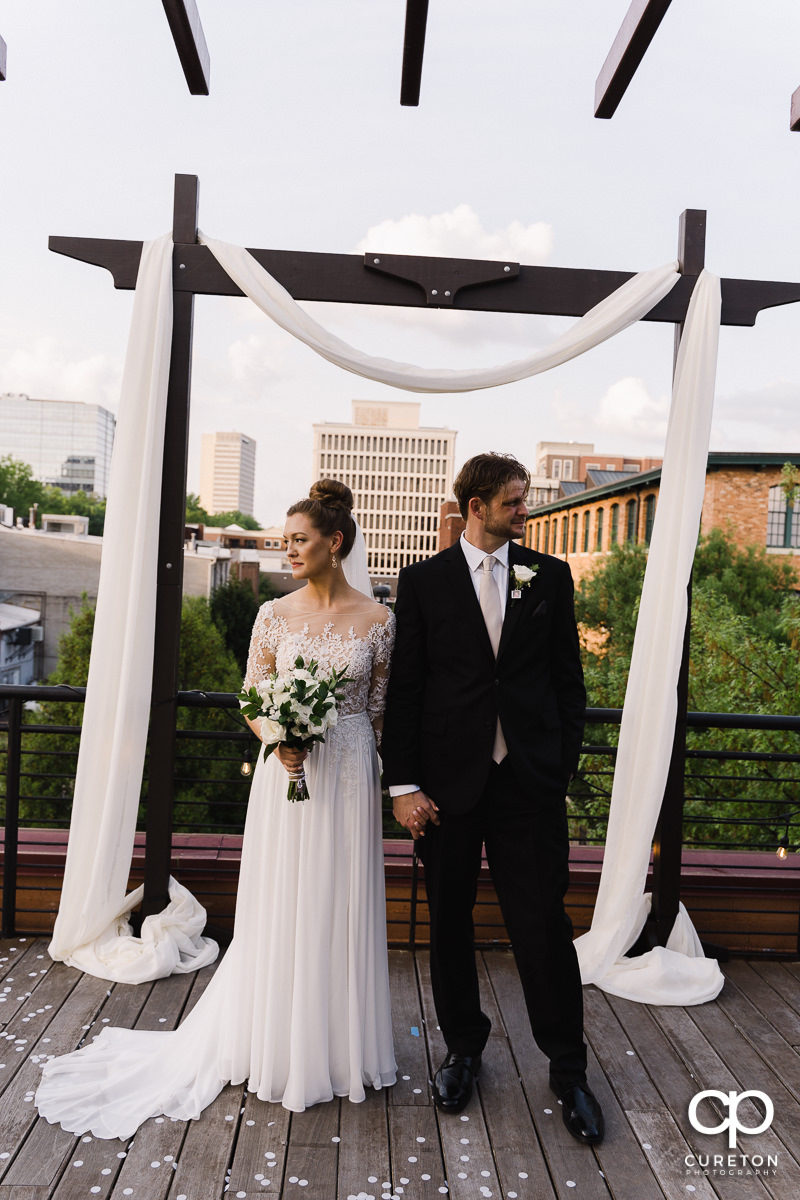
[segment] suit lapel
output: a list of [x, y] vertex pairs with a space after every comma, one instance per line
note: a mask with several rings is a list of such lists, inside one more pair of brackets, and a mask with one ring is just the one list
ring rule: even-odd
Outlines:
[[524, 557], [519, 546], [514, 542], [509, 542], [508, 575], [508, 589], [504, 619], [497, 656], [499, 660], [513, 636], [519, 622], [521, 613], [527, 601], [531, 586], [522, 589], [522, 595], [519, 600], [512, 601], [511, 594], [514, 586], [512, 573], [514, 565], [524, 563]]
[[459, 543], [456, 543], [449, 551], [445, 551], [448, 573], [450, 577], [448, 585], [456, 602], [460, 605], [474, 627], [475, 636], [480, 648], [489, 654], [494, 662], [494, 654], [480, 603], [476, 594], [469, 566]]

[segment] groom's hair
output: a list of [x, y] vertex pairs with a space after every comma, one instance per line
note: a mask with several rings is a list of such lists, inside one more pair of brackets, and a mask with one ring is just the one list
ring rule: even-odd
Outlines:
[[463, 465], [453, 485], [462, 518], [467, 520], [469, 500], [475, 496], [486, 504], [511, 482], [519, 480], [524, 483], [526, 492], [530, 484], [530, 471], [512, 455], [487, 452], [473, 457]]

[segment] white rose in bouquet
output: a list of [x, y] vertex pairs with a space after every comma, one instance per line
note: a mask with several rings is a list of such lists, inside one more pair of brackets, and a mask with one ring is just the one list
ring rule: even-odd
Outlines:
[[261, 727], [262, 739], [267, 743], [280, 743], [286, 741], [287, 735], [287, 731], [286, 727], [276, 721], [269, 718], [263, 718]]

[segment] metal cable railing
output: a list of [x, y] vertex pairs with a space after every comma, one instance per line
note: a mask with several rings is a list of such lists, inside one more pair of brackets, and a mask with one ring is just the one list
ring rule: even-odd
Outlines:
[[[795, 870], [793, 849], [800, 843], [800, 716], [690, 713], [685, 783], [683, 889], [698, 893], [691, 911], [705, 939], [731, 939], [731, 918], [723, 910], [736, 908], [741, 929], [736, 935], [749, 953], [800, 951], [800, 869]], [[83, 689], [68, 687], [4, 687], [0, 687], [0, 769], [4, 778], [3, 931], [42, 932], [49, 928], [58, 903], [78, 749]], [[249, 782], [241, 767], [252, 767], [260, 745], [240, 720], [234, 694], [180, 692], [172, 841], [173, 873], [203, 901], [223, 936], [232, 919]], [[587, 737], [579, 772], [568, 799], [574, 883], [568, 900], [577, 930], [588, 927], [601, 863], [621, 710], [587, 709]], [[388, 796], [383, 799], [388, 923], [404, 944], [425, 936], [426, 914], [421, 872], [406, 835], [393, 821]], [[505, 935], [487, 869], [482, 878], [476, 917], [478, 939], [489, 944]], [[138, 838], [131, 879], [138, 882], [143, 862], [143, 839]], [[138, 825], [143, 829], [148, 799], [146, 765]], [[720, 885], [712, 898], [707, 879], [713, 875]]]

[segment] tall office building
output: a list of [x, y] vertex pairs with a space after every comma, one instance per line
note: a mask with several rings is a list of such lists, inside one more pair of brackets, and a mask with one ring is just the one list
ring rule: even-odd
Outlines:
[[0, 396], [0, 454], [9, 455], [28, 464], [36, 480], [56, 487], [69, 494], [82, 490], [104, 498], [107, 494], [115, 425], [115, 415], [98, 405], [78, 402], [33, 399], [24, 394], [5, 393]]
[[351, 487], [355, 499], [354, 514], [364, 532], [371, 575], [394, 577], [405, 564], [432, 556], [438, 550], [438, 523], [440, 506], [452, 493], [456, 432], [450, 429], [419, 426], [420, 402], [376, 402], [353, 400], [352, 423], [325, 423], [314, 425], [313, 476], [337, 478]]
[[238, 511], [247, 515], [253, 515], [254, 500], [256, 446], [255, 440], [239, 432], [221, 432], [202, 435], [200, 487], [200, 504], [211, 515], [227, 512]]

